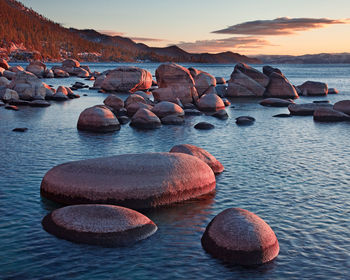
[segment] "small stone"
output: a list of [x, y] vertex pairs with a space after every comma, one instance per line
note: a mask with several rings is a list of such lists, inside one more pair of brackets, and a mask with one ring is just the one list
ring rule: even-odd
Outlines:
[[18, 132], [25, 132], [29, 129], [25, 127], [21, 128], [15, 128], [11, 131]]
[[205, 122], [201, 122], [197, 123], [194, 127], [195, 129], [204, 130], [209, 130], [214, 128], [215, 126], [209, 123]]
[[293, 116], [289, 114], [285, 114], [284, 113], [280, 114], [277, 114], [272, 117], [281, 118], [288, 118]]
[[237, 118], [236, 119], [236, 124], [239, 125], [251, 125], [255, 122], [255, 118], [248, 116], [241, 116]]
[[221, 109], [223, 110], [220, 110], [216, 112], [213, 114], [211, 115], [214, 117], [219, 119], [224, 120], [228, 119], [228, 115], [225, 109]]

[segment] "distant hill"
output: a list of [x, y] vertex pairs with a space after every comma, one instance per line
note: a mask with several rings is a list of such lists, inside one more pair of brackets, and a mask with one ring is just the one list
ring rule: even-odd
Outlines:
[[247, 57], [236, 53], [228, 52], [216, 54], [192, 54], [185, 51], [176, 46], [172, 46], [163, 48], [153, 48], [141, 43], [136, 43], [130, 39], [125, 37], [104, 35], [94, 30], [81, 30], [65, 28], [58, 24], [44, 17], [33, 10], [26, 7], [18, 1], [12, 0], [0, 0], [0, 57], [4, 57], [13, 60], [32, 60], [37, 59], [47, 61], [61, 60], [69, 57], [89, 61], [160, 61], [218, 63], [235, 63], [239, 62], [252, 63], [260, 63], [258, 59]]
[[319, 54], [310, 54], [298, 56], [282, 55], [261, 55], [256, 57], [261, 60], [265, 64], [350, 64], [350, 53], [337, 53], [333, 54], [325, 53]]

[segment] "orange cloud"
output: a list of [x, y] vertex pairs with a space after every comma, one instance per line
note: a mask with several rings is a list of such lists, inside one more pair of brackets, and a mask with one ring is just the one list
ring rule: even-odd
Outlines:
[[251, 49], [260, 48], [266, 46], [274, 46], [270, 42], [264, 39], [257, 37], [249, 36], [244, 37], [236, 37], [220, 39], [206, 40], [201, 40], [193, 42], [180, 42], [177, 46], [189, 52], [213, 52], [215, 53], [235, 49], [240, 49], [242, 48], [247, 49]]
[[321, 28], [325, 27], [329, 25], [340, 24], [350, 24], [350, 19], [339, 19], [317, 18], [294, 18], [282, 17], [271, 20], [259, 20], [246, 22], [235, 25], [230, 26], [224, 29], [214, 31], [211, 33], [222, 34], [230, 34], [253, 35], [287, 35], [294, 34], [299, 31], [304, 31], [312, 29]]

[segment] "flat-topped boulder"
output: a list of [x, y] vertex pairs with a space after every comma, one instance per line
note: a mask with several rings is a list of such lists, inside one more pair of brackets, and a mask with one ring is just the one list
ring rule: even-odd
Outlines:
[[201, 148], [194, 145], [187, 144], [183, 144], [181, 145], [177, 145], [173, 147], [170, 151], [172, 153], [183, 153], [191, 155], [196, 157], [208, 164], [215, 174], [218, 174], [223, 172], [224, 171], [224, 167], [214, 156], [204, 149]]
[[[132, 126], [141, 129], [155, 129], [161, 127], [161, 120], [152, 112], [149, 109], [145, 108], [139, 108], [136, 113], [132, 116], [130, 126]], [[143, 104], [147, 107], [149, 105]]]
[[97, 105], [86, 109], [80, 114], [77, 125], [78, 130], [96, 132], [102, 133], [115, 131], [120, 129], [120, 123], [111, 110], [110, 110], [105, 106], [101, 105]]
[[240, 72], [249, 77], [258, 83], [263, 87], [265, 87], [268, 85], [269, 81], [269, 77], [259, 71], [248, 65], [243, 63], [239, 63], [235, 66], [233, 74], [234, 73], [236, 72]]
[[288, 110], [289, 110], [291, 115], [304, 116], [312, 116], [314, 113], [314, 111], [320, 108], [332, 108], [332, 106], [331, 104], [323, 103], [306, 103], [304, 104], [292, 104], [288, 106]]
[[295, 104], [294, 103], [292, 100], [288, 100], [279, 98], [267, 98], [259, 102], [260, 105], [270, 107], [287, 107], [291, 104]]
[[265, 96], [269, 97], [290, 98], [295, 99], [299, 97], [294, 87], [288, 80], [285, 76], [276, 72], [274, 72], [270, 74], [270, 81], [266, 89]]
[[329, 108], [319, 108], [315, 110], [313, 114], [313, 117], [315, 121], [324, 122], [333, 122], [348, 121], [350, 120], [350, 116], [342, 112], [334, 110], [335, 109]]
[[307, 81], [300, 85], [298, 87], [302, 93], [302, 95], [311, 96], [324, 96], [328, 94], [328, 86], [326, 83], [313, 81]]
[[152, 84], [152, 74], [148, 71], [137, 67], [127, 66], [122, 66], [124, 67], [119, 67], [109, 72], [104, 80], [101, 85], [102, 89], [107, 91], [126, 92], [134, 92], [140, 90], [146, 90], [150, 88]]
[[158, 103], [153, 107], [152, 112], [156, 114], [159, 118], [163, 118], [167, 116], [172, 115], [183, 117], [185, 113], [184, 112], [182, 108], [178, 105], [174, 103], [166, 101], [162, 101]]
[[153, 221], [137, 211], [118, 206], [106, 205], [87, 204], [85, 205], [78, 205], [68, 206], [57, 209], [45, 216], [42, 222], [43, 228], [49, 233], [54, 235], [59, 238], [73, 242], [110, 247], [125, 246], [131, 245], [150, 236], [156, 232], [157, 228]]
[[344, 113], [350, 115], [350, 100], [341, 100], [343, 101], [339, 101], [334, 104], [333, 109]]
[[222, 100], [218, 95], [214, 94], [204, 94], [204, 95], [199, 98], [201, 99], [198, 99], [196, 104], [199, 110], [206, 111], [217, 111], [223, 109], [225, 109], [225, 105]]
[[235, 97], [261, 97], [264, 95], [265, 91], [265, 87], [250, 77], [238, 70], [236, 70], [231, 74], [231, 78], [228, 82], [228, 86], [226, 94], [226, 96]]
[[41, 182], [41, 192], [42, 196], [62, 204], [83, 204], [81, 203], [113, 204], [134, 209], [140, 209], [160, 206], [195, 198], [214, 191], [216, 182], [214, 174], [210, 167], [200, 159], [186, 154], [164, 153], [146, 153], [142, 154], [129, 154], [71, 162], [59, 165], [48, 171]]
[[253, 213], [243, 209], [237, 208], [230, 208], [223, 211], [212, 220], [207, 227], [202, 237], [201, 242], [204, 249], [214, 257], [232, 263], [247, 266], [251, 266], [260, 265], [271, 261], [276, 258], [279, 252], [279, 244], [275, 234], [269, 225], [262, 219]]

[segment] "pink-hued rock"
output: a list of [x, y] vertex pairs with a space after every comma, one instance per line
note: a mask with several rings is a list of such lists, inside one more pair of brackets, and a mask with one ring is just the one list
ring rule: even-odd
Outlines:
[[251, 67], [246, 64], [242, 63], [239, 63], [235, 66], [234, 71], [235, 72], [240, 72], [246, 75], [258, 83], [263, 87], [265, 88], [269, 83], [269, 77], [257, 70]]
[[333, 109], [344, 113], [350, 115], [350, 100], [341, 100], [343, 101], [339, 101], [334, 104]]
[[126, 66], [120, 67], [113, 70], [108, 73], [101, 86], [102, 89], [107, 91], [128, 92], [134, 92], [140, 90], [146, 90], [150, 88], [152, 84], [152, 74], [148, 71], [137, 67]]
[[342, 112], [334, 110], [335, 109], [329, 108], [319, 108], [314, 111], [313, 117], [315, 121], [324, 122], [336, 122], [350, 120], [350, 116]]
[[125, 107], [127, 107], [133, 103], [142, 103], [147, 104], [146, 100], [141, 96], [136, 94], [131, 94], [124, 102]]
[[45, 72], [46, 68], [46, 65], [40, 61], [32, 61], [34, 62], [30, 62], [30, 64], [26, 67], [26, 71], [33, 73], [35, 75], [40, 78], [44, 77]]
[[340, 92], [335, 88], [328, 88], [328, 94], [337, 94]]
[[262, 85], [253, 79], [239, 71], [240, 70], [236, 70], [231, 74], [231, 78], [228, 83], [228, 87], [227, 89], [226, 96], [235, 97], [261, 97], [264, 95], [265, 89]]
[[100, 89], [102, 85], [103, 82], [107, 76], [103, 74], [102, 74], [98, 76], [97, 76], [94, 82], [93, 87], [94, 88], [96, 89]]
[[224, 170], [224, 166], [212, 155], [207, 151], [201, 148], [194, 145], [187, 144], [183, 144], [181, 145], [177, 145], [173, 147], [170, 151], [172, 153], [183, 153], [191, 155], [196, 157], [208, 164], [215, 174], [218, 174], [223, 172]]
[[197, 99], [198, 99], [198, 94], [195, 85], [194, 81], [188, 69], [185, 68], [175, 63], [164, 63], [159, 66], [156, 71], [156, 75], [157, 83], [159, 88], [153, 91], [155, 101], [166, 101], [175, 102], [177, 98], [181, 100], [182, 103], [191, 103]]
[[86, 109], [80, 114], [77, 125], [78, 130], [97, 132], [102, 132], [102, 133], [115, 131], [120, 129], [120, 124], [118, 120], [112, 112], [105, 106], [101, 105], [97, 105]]
[[225, 109], [225, 106], [221, 98], [215, 94], [204, 94], [197, 102], [196, 104], [199, 110], [206, 111], [217, 111], [223, 109]]
[[308, 81], [297, 87], [301, 90], [301, 91], [303, 95], [312, 96], [324, 96], [328, 94], [328, 85], [325, 83], [312, 81]]
[[127, 115], [130, 117], [134, 115], [138, 110], [142, 109], [146, 109], [151, 111], [153, 108], [153, 106], [144, 103], [138, 102], [134, 103], [132, 103], [128, 106], [126, 107], [127, 111]]
[[115, 95], [112, 94], [108, 96], [103, 102], [106, 106], [110, 107], [114, 110], [112, 111], [118, 111], [122, 108], [124, 107], [124, 101], [122, 99]]
[[183, 104], [192, 103], [192, 102], [197, 100], [198, 98], [198, 94], [196, 89], [194, 86], [190, 87], [188, 85], [184, 85], [178, 84], [180, 85], [174, 85], [170, 87], [163, 88], [159, 88], [152, 91], [153, 97], [154, 95], [154, 100], [158, 102], [163, 101], [176, 102], [178, 98]]
[[270, 78], [270, 82], [267, 87], [266, 90], [265, 96], [270, 97], [286, 98], [290, 98], [294, 99], [299, 97], [293, 85], [288, 81], [286, 77], [276, 72], [274, 72], [269, 76]]
[[216, 80], [215, 77], [208, 73], [203, 71], [200, 71], [200, 73], [194, 77], [195, 86], [198, 94], [198, 96], [202, 96], [206, 91], [209, 87], [214, 86], [215, 88], [216, 84]]
[[219, 84], [226, 84], [226, 82], [225, 78], [221, 77], [215, 77], [217, 86]]
[[77, 67], [73, 69], [72, 74], [81, 78], [86, 78], [90, 76], [90, 73], [86, 70], [80, 67]]
[[8, 70], [9, 68], [9, 66], [6, 60], [1, 58], [0, 59], [0, 67], [5, 68], [3, 69]]
[[253, 213], [243, 209], [237, 208], [229, 208], [217, 215], [208, 225], [203, 235], [201, 240], [203, 248], [209, 253], [215, 257], [231, 263], [248, 266], [258, 265], [266, 263], [276, 258], [279, 252], [279, 244], [275, 234], [268, 224], [258, 216]]
[[[139, 107], [132, 117], [130, 125], [137, 128], [142, 129], [153, 129], [161, 127], [161, 122], [159, 118], [152, 112], [147, 108], [143, 108]], [[150, 106], [145, 104], [144, 104], [144, 106]], [[138, 103], [141, 104], [143, 103]], [[129, 111], [128, 114], [129, 116]]]
[[41, 184], [41, 195], [56, 202], [67, 204], [95, 203], [102, 204], [108, 203], [136, 209], [156, 207], [195, 198], [214, 191], [216, 182], [214, 174], [210, 167], [198, 158], [186, 154], [174, 153], [146, 153], [142, 154], [129, 154], [71, 162], [56, 166], [46, 173]]
[[67, 88], [63, 86], [59, 86], [57, 90], [51, 97], [52, 100], [60, 101], [64, 101], [69, 99], [68, 97], [68, 93]]
[[23, 67], [19, 65], [15, 66], [8, 67], [10, 68], [8, 70], [15, 73], [25, 71]]
[[73, 59], [67, 59], [63, 61], [62, 64], [63, 67], [80, 67], [80, 63], [77, 60]]
[[178, 105], [174, 103], [166, 101], [163, 101], [158, 103], [153, 107], [152, 112], [158, 116], [159, 118], [163, 118], [170, 115], [174, 115], [182, 117], [184, 116], [184, 112], [182, 108]]
[[58, 68], [54, 68], [53, 70], [54, 76], [58, 78], [62, 78], [69, 77], [69, 73], [63, 70]]
[[131, 245], [136, 242], [144, 239], [150, 236], [156, 232], [157, 228], [153, 221], [137, 211], [118, 206], [106, 205], [86, 204], [88, 205], [78, 205], [68, 206], [57, 209], [45, 216], [42, 222], [43, 228], [48, 232], [58, 237], [72, 242], [111, 247]]

